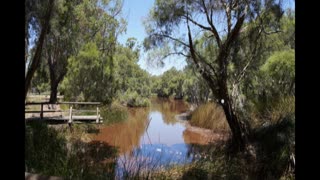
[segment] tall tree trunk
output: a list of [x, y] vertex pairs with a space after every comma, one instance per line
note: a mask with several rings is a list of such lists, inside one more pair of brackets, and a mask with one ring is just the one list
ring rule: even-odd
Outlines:
[[50, 0], [49, 2], [47, 11], [45, 16], [44, 23], [41, 30], [40, 36], [38, 41], [37, 46], [35, 53], [35, 54], [31, 63], [30, 69], [28, 70], [25, 81], [25, 98], [26, 98], [31, 82], [31, 80], [36, 70], [39, 66], [43, 47], [44, 40], [49, 28], [49, 22], [51, 17], [53, 6], [53, 4], [54, 0]]
[[[233, 30], [228, 35], [227, 40], [223, 44], [219, 45], [219, 51], [217, 59], [218, 64], [217, 75], [215, 72], [215, 79], [211, 74], [211, 72], [207, 72], [205, 69], [200, 66], [202, 64], [199, 62], [206, 62], [203, 60], [201, 60], [201, 57], [197, 56], [193, 44], [190, 27], [189, 28], [188, 19], [187, 20], [188, 35], [190, 52], [192, 59], [199, 71], [202, 76], [207, 82], [212, 90], [213, 93], [217, 95], [224, 110], [227, 121], [232, 133], [233, 144], [238, 151], [244, 151], [246, 148], [248, 138], [248, 130], [244, 123], [241, 122], [236, 115], [231, 105], [233, 105], [228, 93], [227, 80], [228, 55], [230, 54], [230, 50], [232, 42], [234, 42], [239, 33], [239, 31], [244, 21], [245, 15], [242, 15], [238, 20]], [[218, 34], [213, 31], [213, 35], [217, 37], [217, 42], [221, 42]], [[213, 70], [215, 68], [208, 66]]]
[[50, 86], [51, 84], [50, 91], [50, 97], [49, 102], [52, 103], [56, 103], [57, 101], [57, 95], [58, 89], [57, 91], [58, 85], [59, 83], [56, 81], [51, 81]]
[[222, 79], [219, 83], [219, 89], [220, 103], [224, 111], [227, 121], [232, 133], [233, 144], [235, 149], [241, 151], [245, 151], [246, 147], [248, 141], [249, 131], [248, 127], [241, 121], [238, 118], [232, 107], [233, 107], [232, 101], [229, 96], [226, 82], [227, 81]]
[[49, 71], [50, 79], [50, 97], [49, 102], [52, 103], [56, 103], [57, 101], [58, 86], [59, 84], [63, 79], [67, 71], [61, 72], [61, 70], [59, 75], [58, 73], [55, 68], [56, 68], [56, 62], [53, 62], [52, 63], [50, 54], [49, 53], [48, 58]]

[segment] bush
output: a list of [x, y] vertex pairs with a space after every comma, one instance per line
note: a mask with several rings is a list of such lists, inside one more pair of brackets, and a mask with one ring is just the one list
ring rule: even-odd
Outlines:
[[256, 172], [259, 179], [263, 178], [268, 179], [278, 179], [281, 177], [291, 176], [293, 171], [294, 174], [295, 165], [292, 162], [292, 157], [295, 157], [295, 117], [291, 115], [282, 118], [276, 122], [269, 125], [263, 126], [254, 130], [253, 137], [258, 146], [257, 157], [258, 166], [256, 166]]
[[151, 105], [150, 101], [147, 97], [143, 97], [139, 95], [136, 91], [130, 92], [132, 91], [126, 91], [124, 95], [119, 96], [119, 100], [121, 104], [125, 104], [130, 107], [147, 107]]
[[137, 98], [133, 98], [128, 101], [127, 105], [131, 107], [146, 107], [150, 106], [150, 100], [147, 98], [139, 97], [135, 97]]
[[287, 116], [294, 116], [295, 114], [295, 96], [289, 96], [285, 97], [279, 98], [278, 102], [275, 103], [270, 110], [267, 110], [267, 116], [269, 120], [273, 123], [277, 123], [277, 121]]
[[114, 103], [110, 106], [106, 106], [102, 108], [101, 109], [101, 115], [105, 124], [110, 124], [118, 122], [121, 122], [127, 120], [128, 116], [128, 112], [126, 107], [124, 107], [121, 105], [117, 103]]

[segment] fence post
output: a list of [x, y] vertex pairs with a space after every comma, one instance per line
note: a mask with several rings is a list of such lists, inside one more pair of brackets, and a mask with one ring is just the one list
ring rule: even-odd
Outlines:
[[40, 117], [41, 121], [43, 118], [43, 103], [41, 103], [41, 108]]
[[69, 114], [69, 119], [68, 123], [71, 124], [72, 122], [72, 110], [73, 106], [71, 104]]
[[99, 107], [97, 105], [97, 116], [96, 123], [99, 123], [100, 118], [99, 113]]

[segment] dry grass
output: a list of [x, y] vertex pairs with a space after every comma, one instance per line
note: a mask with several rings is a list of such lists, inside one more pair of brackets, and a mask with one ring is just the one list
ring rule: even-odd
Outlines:
[[214, 131], [229, 131], [229, 127], [227, 123], [225, 115], [223, 110], [221, 107], [214, 103], [205, 103], [207, 104], [200, 105], [192, 114], [192, 116], [190, 122], [191, 125], [200, 127], [210, 129]]
[[284, 117], [288, 115], [295, 114], [295, 96], [289, 96], [287, 97], [281, 98], [277, 104], [270, 110], [269, 110], [267, 114], [268, 118], [268, 120], [269, 118], [272, 124], [276, 123]]
[[[48, 102], [50, 97], [50, 95], [40, 94], [41, 95], [35, 94], [28, 94], [26, 98], [26, 101], [29, 102]], [[57, 96], [58, 101], [63, 101], [63, 96]]]

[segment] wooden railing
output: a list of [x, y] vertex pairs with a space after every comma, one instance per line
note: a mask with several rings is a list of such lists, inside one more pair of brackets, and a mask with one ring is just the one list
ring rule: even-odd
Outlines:
[[[26, 102], [25, 104], [26, 106], [35, 105], [39, 105], [41, 106], [40, 111], [30, 110], [32, 111], [25, 111], [25, 113], [40, 113], [40, 119], [43, 119], [44, 117], [44, 113], [61, 112], [69, 112], [68, 121], [68, 123], [72, 123], [74, 118], [82, 120], [91, 120], [95, 119], [98, 124], [102, 118], [101, 118], [100, 114], [99, 105], [102, 103], [98, 102], [59, 102], [55, 103], [43, 102]], [[68, 104], [69, 106], [69, 110], [43, 110], [43, 106], [46, 105], [57, 105], [59, 104]], [[74, 110], [73, 107], [75, 105], [96, 105], [96, 110]], [[96, 116], [73, 116], [74, 111], [75, 112], [96, 112]]]

